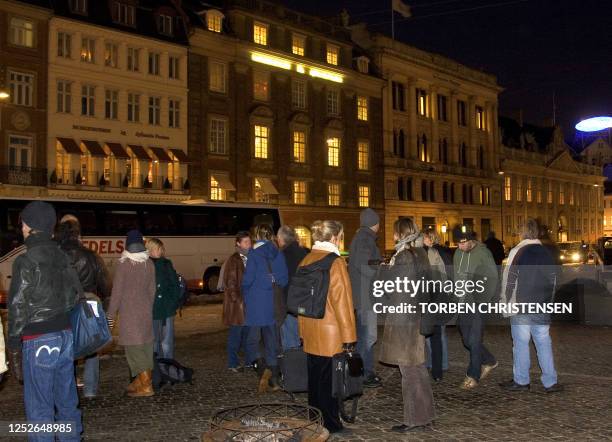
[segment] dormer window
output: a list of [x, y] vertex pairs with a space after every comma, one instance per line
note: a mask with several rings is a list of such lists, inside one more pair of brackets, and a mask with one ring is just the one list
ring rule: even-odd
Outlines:
[[369, 73], [369, 60], [366, 56], [361, 56], [357, 58], [357, 67], [358, 71], [365, 74]]
[[339, 47], [328, 43], [327, 45], [326, 54], [326, 60], [328, 64], [334, 65], [338, 65], [339, 49]]
[[158, 29], [160, 33], [171, 36], [173, 35], [173, 17], [163, 14], [159, 14], [158, 17]]
[[206, 12], [206, 25], [208, 30], [212, 32], [221, 33], [222, 27], [222, 23], [224, 18], [224, 14], [217, 10], [212, 9], [207, 11]]
[[69, 3], [71, 12], [73, 13], [82, 14], [87, 14], [87, 0], [70, 0]]
[[121, 24], [129, 26], [134, 26], [135, 22], [135, 10], [134, 6], [125, 2], [115, 1], [113, 5], [113, 18], [115, 22]]

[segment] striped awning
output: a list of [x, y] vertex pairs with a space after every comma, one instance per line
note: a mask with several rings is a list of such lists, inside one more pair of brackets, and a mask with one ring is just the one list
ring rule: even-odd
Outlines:
[[172, 162], [172, 160], [168, 154], [163, 148], [155, 147], [150, 147], [151, 150], [159, 162], [170, 163]]
[[71, 154], [75, 154], [82, 155], [83, 153], [79, 146], [75, 141], [74, 139], [68, 138], [62, 138], [58, 137], [57, 140], [66, 153]]
[[137, 159], [142, 160], [150, 161], [151, 159], [150, 155], [149, 155], [143, 147], [138, 145], [128, 145], [133, 154]]
[[107, 141], [106, 145], [110, 150], [112, 155], [116, 158], [127, 159], [129, 159], [129, 156], [126, 151], [120, 143], [108, 143]]
[[106, 154], [104, 150], [97, 141], [82, 140], [82, 144], [85, 145], [86, 148], [92, 156], [97, 157], [106, 157]]
[[179, 162], [184, 163], [192, 163], [192, 161], [183, 150], [180, 149], [170, 148], [171, 153], [172, 153]]

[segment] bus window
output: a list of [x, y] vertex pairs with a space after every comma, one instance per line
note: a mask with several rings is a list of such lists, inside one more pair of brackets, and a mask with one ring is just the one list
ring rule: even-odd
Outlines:
[[[6, 220], [3, 220], [2, 226], [0, 228], [0, 256], [4, 255], [23, 244], [23, 236], [21, 232], [21, 226], [19, 220], [20, 213], [22, 209], [20, 208], [9, 208], [6, 213]], [[4, 227], [4, 221], [6, 221], [6, 227]]]
[[149, 212], [145, 211], [143, 214], [143, 219], [144, 229], [143, 234], [148, 235], [156, 235], [163, 236], [176, 235], [180, 233], [177, 225], [175, 213], [165, 212]]
[[70, 214], [74, 216], [78, 219], [80, 226], [81, 230], [81, 234], [84, 236], [98, 235], [97, 218], [96, 213], [92, 210], [72, 210], [64, 209], [58, 211], [58, 220], [61, 220], [64, 215]]
[[115, 236], [125, 236], [129, 230], [136, 229], [140, 229], [138, 215], [136, 211], [110, 211], [110, 210], [105, 213], [105, 225], [106, 235]]
[[203, 213], [183, 213], [182, 220], [183, 227], [182, 231], [184, 235], [211, 235], [216, 233], [215, 222], [210, 213], [205, 212]]

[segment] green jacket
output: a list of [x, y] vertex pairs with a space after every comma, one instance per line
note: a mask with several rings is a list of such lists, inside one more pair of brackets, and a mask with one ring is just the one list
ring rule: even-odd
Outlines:
[[173, 266], [171, 261], [163, 257], [158, 259], [154, 259], [156, 279], [156, 291], [153, 309], [153, 320], [161, 320], [175, 315], [177, 310], [180, 296], [180, 288], [177, 274]]
[[[455, 302], [473, 302], [482, 303], [491, 302], [496, 295], [497, 287], [499, 276], [498, 271], [491, 253], [484, 244], [478, 242], [470, 252], [464, 252], [457, 248], [453, 260], [455, 287]], [[465, 293], [462, 297], [458, 291], [457, 281], [464, 281], [460, 283], [465, 285], [465, 281], [471, 281], [478, 283], [479, 289], [474, 288], [470, 293]]]

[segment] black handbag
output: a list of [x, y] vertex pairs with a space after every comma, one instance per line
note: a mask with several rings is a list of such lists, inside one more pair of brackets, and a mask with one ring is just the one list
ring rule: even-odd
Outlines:
[[281, 327], [286, 317], [287, 313], [287, 306], [285, 294], [284, 289], [277, 284], [274, 278], [272, 267], [270, 261], [265, 260], [267, 264], [269, 273], [272, 279], [273, 298], [274, 304], [274, 315], [276, 323], [279, 327]]
[[302, 347], [285, 350], [279, 357], [278, 360], [282, 376], [282, 384], [283, 390], [289, 393], [299, 393], [308, 391], [308, 379], [307, 356]]
[[[338, 400], [340, 414], [343, 420], [350, 423], [354, 422], [357, 414], [358, 400], [363, 392], [363, 385], [364, 367], [362, 358], [357, 352], [343, 352], [334, 355], [332, 359], [332, 396]], [[343, 403], [348, 400], [352, 400], [351, 414], [347, 414]]]

